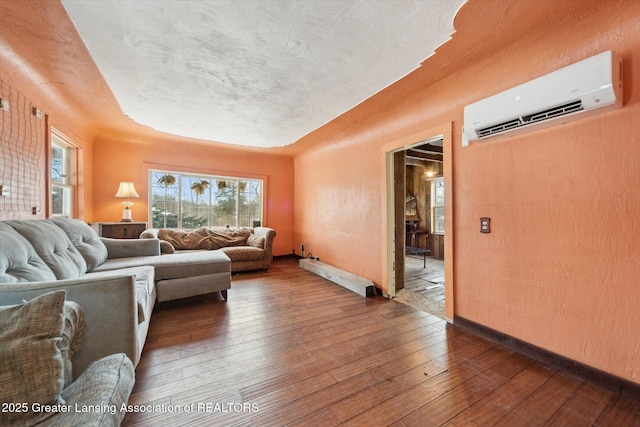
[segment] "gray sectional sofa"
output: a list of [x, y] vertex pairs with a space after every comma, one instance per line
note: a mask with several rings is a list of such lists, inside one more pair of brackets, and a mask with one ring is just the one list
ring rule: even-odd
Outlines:
[[79, 374], [92, 362], [110, 354], [125, 353], [135, 365], [139, 362], [155, 302], [186, 297], [220, 291], [224, 297], [231, 284], [230, 259], [221, 251], [209, 251], [160, 255], [160, 241], [156, 239], [139, 239], [123, 240], [100, 238], [91, 227], [79, 220], [52, 218], [53, 219], [0, 221], [0, 306], [19, 304], [43, 294], [61, 289], [65, 290], [67, 300], [77, 302], [84, 310], [87, 326], [87, 332], [82, 346], [73, 357], [74, 373]]

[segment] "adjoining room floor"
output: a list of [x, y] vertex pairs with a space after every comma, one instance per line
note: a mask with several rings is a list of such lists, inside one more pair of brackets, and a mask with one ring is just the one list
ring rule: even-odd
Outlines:
[[407, 255], [405, 258], [405, 284], [404, 289], [396, 292], [395, 300], [402, 303], [424, 311], [445, 320], [445, 313], [444, 304], [445, 300], [444, 293], [444, 286], [445, 278], [443, 260], [430, 257], [426, 257], [426, 268], [423, 256], [417, 255]]
[[462, 331], [435, 316], [382, 297], [365, 298], [298, 267], [297, 259], [276, 260], [268, 272], [234, 274], [227, 302], [216, 294], [175, 302], [154, 312], [129, 405], [143, 410], [126, 414], [123, 426], [322, 426], [347, 425], [374, 426], [507, 425], [636, 426], [640, 415], [640, 403], [565, 374], [471, 334]]

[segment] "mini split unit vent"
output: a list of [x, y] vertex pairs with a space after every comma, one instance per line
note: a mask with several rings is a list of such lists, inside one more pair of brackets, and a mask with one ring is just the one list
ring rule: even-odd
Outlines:
[[610, 51], [602, 53], [469, 105], [464, 108], [463, 146], [474, 140], [492, 140], [502, 136], [510, 136], [575, 120], [622, 106], [622, 61]]

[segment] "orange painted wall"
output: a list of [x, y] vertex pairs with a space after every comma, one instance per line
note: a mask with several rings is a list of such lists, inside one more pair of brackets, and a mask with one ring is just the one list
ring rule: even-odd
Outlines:
[[[92, 189], [93, 141], [97, 130], [91, 118], [86, 115], [73, 96], [69, 96], [69, 88], [82, 85], [82, 67], [77, 64], [72, 67], [61, 66], [60, 58], [67, 57], [74, 58], [78, 52], [70, 46], [77, 38], [77, 33], [60, 4], [51, 3], [47, 5], [30, 2], [5, 1], [0, 4], [0, 80], [22, 94], [42, 111], [43, 117], [47, 114], [49, 126], [56, 129], [70, 139], [81, 148], [81, 157], [80, 161], [83, 172], [78, 178], [77, 217], [90, 220], [93, 216]], [[37, 215], [28, 217], [38, 218], [46, 216], [45, 199], [47, 192], [44, 188], [46, 175], [45, 162], [45, 147], [42, 147], [42, 152], [37, 154], [42, 165], [40, 181], [42, 188], [41, 212]]]
[[95, 210], [94, 221], [119, 221], [122, 216], [121, 200], [114, 197], [120, 181], [132, 181], [141, 197], [133, 200], [134, 204], [132, 208], [134, 220], [147, 221], [148, 204], [147, 200], [148, 188], [148, 168], [154, 168], [229, 176], [245, 176], [266, 179], [266, 202], [263, 225], [276, 229], [277, 235], [274, 241], [274, 255], [291, 254], [293, 234], [293, 161], [291, 157], [270, 153], [266, 150], [241, 149], [231, 146], [181, 142], [177, 143], [173, 140], [134, 140], [122, 138], [100, 136], [95, 140], [94, 189], [94, 204]]
[[[295, 154], [295, 241], [322, 260], [382, 283], [380, 217], [384, 209], [379, 194], [386, 178], [378, 156], [383, 144], [453, 121], [453, 205], [455, 292], [455, 314], [631, 381], [640, 382], [640, 244], [636, 243], [640, 228], [640, 3], [631, 1], [593, 2], [469, 2], [456, 19], [460, 32], [417, 71], [300, 141]], [[522, 136], [461, 148], [462, 107], [470, 103], [605, 50], [616, 50], [624, 58], [625, 88], [624, 109]], [[492, 217], [492, 234], [479, 234], [479, 217]]]

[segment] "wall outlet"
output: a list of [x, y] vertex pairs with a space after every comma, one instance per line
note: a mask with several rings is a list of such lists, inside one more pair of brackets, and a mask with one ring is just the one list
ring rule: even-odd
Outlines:
[[480, 232], [483, 233], [490, 233], [490, 221], [491, 219], [487, 217], [483, 217], [481, 218], [480, 219], [480, 224], [481, 224], [480, 228]]

